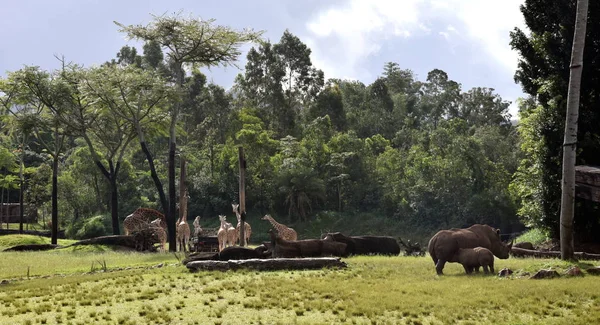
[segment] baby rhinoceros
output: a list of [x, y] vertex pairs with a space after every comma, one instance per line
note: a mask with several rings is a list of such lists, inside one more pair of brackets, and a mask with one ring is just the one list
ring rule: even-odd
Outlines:
[[[459, 249], [459, 251], [457, 254], [457, 258], [458, 262], [462, 264], [467, 274], [470, 274], [474, 271], [479, 272], [479, 267], [482, 266], [486, 275], [490, 270], [493, 275], [494, 271], [494, 256], [492, 252], [488, 249], [483, 247], [476, 247], [474, 248]], [[487, 270], [489, 265], [489, 271]]]

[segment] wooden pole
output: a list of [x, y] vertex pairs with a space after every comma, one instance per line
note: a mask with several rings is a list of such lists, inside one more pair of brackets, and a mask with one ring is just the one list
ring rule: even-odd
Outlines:
[[575, 203], [575, 171], [579, 109], [581, 78], [583, 66], [583, 58], [586, 34], [586, 30], [588, 11], [588, 0], [578, 0], [575, 22], [575, 27], [571, 58], [569, 85], [567, 99], [567, 108], [563, 147], [562, 184], [561, 209], [560, 212], [560, 237], [561, 259], [566, 260], [570, 260], [574, 259], [574, 244], [573, 231]]
[[180, 159], [180, 174], [179, 193], [180, 197], [179, 198], [179, 218], [177, 222], [177, 224], [179, 223], [185, 218], [184, 213], [185, 209], [184, 209], [186, 190], [185, 182], [186, 174], [186, 162], [183, 156], [181, 156]]
[[245, 201], [245, 177], [246, 161], [244, 155], [244, 151], [242, 145], [238, 149], [239, 157], [239, 208], [241, 217], [240, 230], [240, 246], [244, 247], [245, 237], [245, 220], [246, 216]]

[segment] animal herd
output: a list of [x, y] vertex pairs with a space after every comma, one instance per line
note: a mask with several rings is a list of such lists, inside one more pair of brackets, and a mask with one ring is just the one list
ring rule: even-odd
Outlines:
[[[269, 231], [271, 241], [263, 244], [257, 249], [269, 251], [272, 257], [304, 257], [333, 256], [346, 257], [352, 255], [363, 255], [376, 254], [394, 256], [400, 254], [400, 247], [396, 238], [385, 236], [347, 236], [339, 232], [325, 234], [321, 239], [310, 239], [298, 240], [297, 231], [278, 222], [268, 214], [261, 219], [269, 222], [273, 228]], [[508, 259], [513, 243], [507, 244], [501, 241], [499, 230], [487, 225], [475, 224], [468, 228], [441, 230], [432, 237], [428, 244], [428, 252], [434, 263], [437, 275], [442, 275], [444, 266], [448, 262], [460, 263], [468, 275], [482, 267], [485, 273], [494, 273], [494, 258]], [[166, 241], [166, 224], [164, 215], [153, 209], [140, 208], [125, 218], [124, 225], [126, 235], [144, 229], [150, 229], [156, 237], [163, 252]], [[220, 253], [227, 247], [231, 247], [242, 243], [247, 246], [252, 234], [252, 229], [249, 223], [244, 223], [244, 238], [240, 238], [241, 230], [241, 216], [238, 204], [232, 204], [233, 211], [237, 218], [238, 223], [235, 227], [227, 221], [224, 215], [219, 215], [220, 223], [217, 235]], [[190, 228], [183, 216], [177, 223], [177, 241], [179, 245], [179, 250], [186, 250], [190, 237]], [[194, 227], [194, 236], [199, 236], [202, 231], [199, 221], [201, 217], [196, 217], [193, 223]]]

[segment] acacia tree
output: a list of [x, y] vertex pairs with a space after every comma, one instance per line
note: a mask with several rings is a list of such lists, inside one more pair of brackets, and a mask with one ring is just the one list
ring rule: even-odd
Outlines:
[[[165, 50], [174, 72], [174, 85], [182, 98], [184, 91], [183, 87], [185, 74], [184, 67], [190, 66], [232, 66], [241, 53], [240, 46], [244, 43], [258, 40], [262, 32], [245, 29], [241, 31], [237, 31], [228, 26], [214, 25], [215, 19], [204, 20], [193, 17], [183, 18], [179, 13], [174, 15], [153, 16], [153, 21], [146, 25], [125, 25], [115, 22], [120, 27], [119, 31], [127, 34], [128, 38], [159, 43]], [[166, 213], [170, 251], [175, 251], [176, 247], [176, 191], [175, 180], [176, 126], [178, 121], [182, 103], [181, 99], [174, 101], [169, 112], [171, 116], [169, 138], [168, 169], [169, 184], [168, 188], [169, 198], [169, 208]]]
[[[41, 71], [38, 67], [25, 67], [25, 68], [9, 74], [9, 79], [14, 86], [20, 88], [20, 97], [31, 105], [36, 108], [32, 115], [34, 122], [32, 131], [38, 143], [48, 152], [52, 159], [51, 228], [51, 244], [57, 244], [58, 224], [58, 167], [59, 157], [63, 150], [63, 146], [66, 135], [59, 117], [61, 113], [62, 107], [61, 102], [63, 94], [61, 90], [63, 88], [58, 80], [45, 71]], [[52, 133], [51, 142], [46, 138], [47, 133]]]
[[583, 68], [583, 55], [585, 43], [588, 8], [588, 0], [578, 0], [575, 22], [575, 27], [571, 58], [569, 85], [567, 101], [567, 110], [564, 137], [563, 148], [562, 187], [560, 223], [560, 233], [561, 259], [573, 259], [574, 253], [573, 228], [575, 187], [575, 163], [577, 143], [577, 122], [579, 111], [579, 103], [581, 80], [581, 76]]
[[[130, 143], [135, 137], [135, 132], [128, 122], [106, 109], [103, 103], [92, 98], [85, 90], [86, 81], [93, 77], [89, 72], [74, 64], [65, 64], [63, 59], [63, 68], [52, 73], [53, 83], [49, 85], [45, 73], [35, 68], [25, 75], [22, 80], [41, 102], [50, 109], [62, 125], [66, 127], [71, 134], [82, 137], [87, 145], [94, 162], [109, 183], [111, 195], [110, 203], [113, 234], [119, 235], [118, 202], [118, 196], [117, 179], [121, 163]], [[101, 155], [98, 151], [103, 151]]]
[[42, 104], [38, 102], [30, 102], [27, 97], [22, 94], [17, 84], [8, 80], [0, 82], [0, 92], [5, 94], [0, 101], [4, 108], [12, 117], [8, 134], [10, 134], [13, 141], [18, 147], [14, 152], [19, 162], [19, 204], [20, 208], [19, 227], [19, 232], [23, 233], [24, 213], [25, 170], [25, 155], [29, 140], [38, 119], [37, 116], [41, 110]]
[[163, 185], [156, 171], [153, 157], [147, 145], [145, 128], [149, 125], [156, 126], [165, 118], [165, 114], [161, 108], [165, 105], [170, 95], [169, 89], [162, 78], [154, 71], [140, 69], [131, 65], [127, 66], [119, 66], [113, 64], [91, 69], [88, 77], [85, 81], [85, 90], [90, 96], [95, 97], [107, 107], [111, 113], [129, 122], [134, 128], [142, 150], [148, 162], [152, 178], [158, 191], [160, 202], [164, 211], [168, 211], [168, 202], [164, 192]]

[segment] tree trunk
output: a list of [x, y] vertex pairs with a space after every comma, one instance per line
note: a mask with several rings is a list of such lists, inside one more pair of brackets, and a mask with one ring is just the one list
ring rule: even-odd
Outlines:
[[51, 213], [51, 244], [56, 245], [58, 237], [58, 197], [57, 179], [58, 169], [58, 155], [57, 153], [53, 156], [52, 179], [51, 208], [52, 212]]
[[20, 179], [20, 183], [19, 204], [20, 209], [19, 216], [19, 233], [21, 234], [23, 233], [24, 211], [24, 202], [23, 204], [24, 196], [24, 157], [25, 147], [24, 149], [25, 144], [24, 143], [25, 141], [23, 139], [23, 144], [22, 148], [20, 166], [20, 173], [19, 171]]
[[[118, 200], [117, 177], [117, 172], [112, 170], [112, 164], [111, 167], [111, 176], [109, 180], [111, 189], [111, 217], [112, 221], [113, 235], [119, 235], [120, 233], [118, 213]], [[118, 162], [117, 165], [118, 167]]]
[[578, 118], [580, 91], [581, 79], [583, 60], [583, 54], [585, 42], [588, 6], [588, 0], [578, 0], [574, 36], [571, 59], [566, 119], [563, 148], [562, 189], [560, 224], [560, 229], [561, 257], [564, 261], [574, 259], [573, 221], [574, 217], [575, 181], [575, 170]]
[[240, 225], [240, 232], [239, 236], [240, 240], [240, 246], [244, 247], [246, 237], [245, 236], [245, 220], [246, 216], [245, 201], [245, 178], [246, 162], [243, 147], [240, 146], [238, 149], [239, 171], [239, 198], [240, 220], [241, 220]]
[[158, 192], [161, 205], [164, 213], [166, 214], [168, 210], [168, 203], [161, 180], [158, 176], [154, 163], [153, 158], [146, 144], [145, 140], [140, 140], [141, 148], [145, 155], [148, 162], [151, 173], [151, 176], [154, 182], [156, 188]]
[[175, 131], [173, 125], [172, 135], [172, 139], [169, 140], [168, 165], [168, 173], [169, 183], [168, 187], [169, 197], [169, 206], [168, 213], [166, 217], [167, 219], [169, 246], [169, 251], [174, 252], [176, 251], [176, 205], [177, 199], [176, 195], [175, 178], [175, 155], [176, 145], [174, 141], [174, 135]]
[[58, 132], [58, 125], [55, 125], [54, 133], [55, 141], [55, 148], [53, 156], [52, 175], [52, 182], [51, 205], [51, 244], [56, 245], [58, 237], [58, 198], [57, 200], [58, 192], [57, 182], [58, 168], [58, 157], [60, 150], [61, 145]]
[[[166, 216], [168, 229], [169, 251], [176, 252], [176, 221], [177, 217], [176, 210], [176, 205], [177, 199], [175, 181], [175, 171], [176, 167], [175, 163], [176, 145], [176, 128], [180, 103], [178, 102], [174, 104], [171, 117], [168, 158], [168, 182], [169, 204], [168, 212]], [[183, 88], [183, 78], [182, 63], [178, 61], [175, 68], [176, 70], [176, 79], [177, 87], [181, 95]]]
[[[2, 229], [2, 222], [4, 218], [4, 208], [3, 210], [4, 204], [4, 195], [5, 189], [3, 186], [0, 192], [0, 229]], [[8, 227], [7, 228], [8, 230]]]

